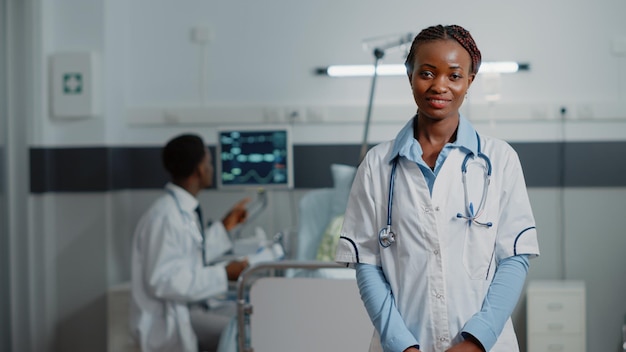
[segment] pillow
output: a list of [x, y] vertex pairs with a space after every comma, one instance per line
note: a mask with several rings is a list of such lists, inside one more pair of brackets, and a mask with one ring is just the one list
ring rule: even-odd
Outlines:
[[318, 249], [316, 257], [316, 260], [320, 261], [333, 262], [335, 261], [335, 255], [338, 242], [344, 218], [343, 214], [333, 218], [328, 225], [322, 236]]
[[344, 214], [346, 209], [351, 188], [357, 169], [353, 166], [338, 164], [331, 164], [331, 170], [334, 186], [334, 191], [331, 203], [331, 217]]

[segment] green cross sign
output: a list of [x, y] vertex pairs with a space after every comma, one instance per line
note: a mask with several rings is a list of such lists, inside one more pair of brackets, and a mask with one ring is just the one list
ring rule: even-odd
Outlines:
[[81, 73], [65, 73], [63, 76], [63, 92], [66, 94], [81, 94], [83, 89], [83, 78]]

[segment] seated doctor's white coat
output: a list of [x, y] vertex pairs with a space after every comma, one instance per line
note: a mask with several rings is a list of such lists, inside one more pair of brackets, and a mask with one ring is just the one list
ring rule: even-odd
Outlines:
[[[227, 275], [224, 266], [204, 266], [203, 241], [195, 209], [198, 205], [197, 199], [185, 190], [169, 182], [166, 186], [166, 193], [158, 199], [142, 217], [139, 222], [134, 235], [132, 251], [130, 326], [131, 332], [138, 340], [143, 352], [198, 352], [197, 340], [190, 321], [188, 303], [201, 301], [213, 296], [227, 291], [228, 285]], [[205, 230], [205, 255], [208, 261], [231, 248], [232, 244], [225, 229], [220, 221], [216, 221], [211, 227]]]
[[[395, 243], [384, 249], [379, 242], [379, 231], [387, 225], [387, 210], [392, 159], [393, 141], [382, 143], [371, 149], [359, 167], [351, 192], [335, 260], [350, 265], [364, 263], [381, 266], [390, 286], [397, 307], [407, 327], [415, 336], [422, 352], [441, 352], [462, 340], [461, 331], [464, 325], [475, 313], [479, 312], [499, 261], [516, 254], [527, 254], [534, 256], [539, 254], [535, 225], [518, 156], [508, 144], [501, 140], [480, 136], [482, 152], [490, 159], [493, 170], [488, 190], [485, 209], [476, 220], [493, 223], [492, 227], [478, 226], [456, 216], [460, 213], [466, 214], [467, 203], [464, 198], [461, 167], [467, 151], [460, 148], [453, 148], [442, 165], [432, 189], [432, 197], [422, 172], [416, 163], [403, 157], [399, 157], [393, 194], [392, 217], [392, 230], [395, 234]], [[469, 200], [478, 205], [483, 191], [484, 173], [479, 165], [468, 170], [467, 187]], [[510, 317], [491, 352], [510, 352], [519, 350]], [[369, 351], [382, 351], [376, 331]]]

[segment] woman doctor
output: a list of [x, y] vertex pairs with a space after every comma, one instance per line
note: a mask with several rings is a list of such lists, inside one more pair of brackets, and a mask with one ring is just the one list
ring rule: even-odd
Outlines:
[[458, 111], [480, 67], [481, 55], [470, 33], [462, 27], [437, 25], [424, 29], [415, 37], [405, 64], [418, 112], [398, 134], [394, 140], [377, 145], [369, 151], [359, 168], [353, 184], [336, 255], [336, 261], [356, 268], [357, 280], [363, 302], [375, 328], [370, 351], [415, 351], [432, 352], [493, 351], [504, 352], [519, 351], [510, 316], [520, 295], [528, 269], [528, 258], [539, 255], [535, 224], [520, 163], [516, 152], [504, 141], [479, 134]]

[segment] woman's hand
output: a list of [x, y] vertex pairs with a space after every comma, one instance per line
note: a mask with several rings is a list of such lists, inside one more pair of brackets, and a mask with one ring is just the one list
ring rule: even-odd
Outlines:
[[250, 202], [251, 198], [245, 198], [237, 203], [226, 215], [222, 220], [222, 222], [226, 230], [229, 231], [238, 225], [246, 220], [247, 216], [246, 205]]
[[457, 344], [446, 350], [446, 352], [483, 352], [483, 351], [482, 347], [481, 347], [475, 343], [470, 341], [471, 340], [465, 340]]

